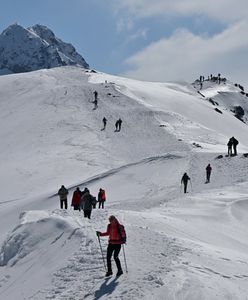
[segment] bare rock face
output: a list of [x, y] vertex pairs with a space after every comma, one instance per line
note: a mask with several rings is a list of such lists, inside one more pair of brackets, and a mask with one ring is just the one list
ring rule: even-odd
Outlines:
[[77, 53], [74, 47], [70, 44], [64, 42], [55, 36], [51, 30], [45, 26], [41, 25], [36, 25], [26, 29], [19, 25], [15, 24], [5, 29], [0, 36], [0, 74], [27, 72], [42, 69], [47, 69], [55, 67], [70, 65], [75, 65], [82, 66], [88, 70], [89, 66], [81, 55]]

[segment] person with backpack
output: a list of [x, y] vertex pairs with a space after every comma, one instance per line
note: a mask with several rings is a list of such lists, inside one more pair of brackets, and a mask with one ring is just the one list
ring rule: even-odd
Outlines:
[[105, 190], [104, 191], [101, 187], [99, 190], [98, 197], [99, 208], [98, 206], [99, 210], [102, 206], [102, 209], [104, 209], [104, 202], [106, 201], [106, 197]]
[[60, 208], [63, 209], [63, 205], [64, 206], [66, 210], [68, 205], [67, 200], [68, 190], [66, 189], [64, 185], [62, 185], [58, 192], [58, 193], [60, 200]]
[[210, 164], [208, 164], [206, 168], [206, 183], [209, 183], [210, 181], [210, 179], [212, 168]]
[[239, 144], [238, 140], [233, 137], [231, 138], [232, 142], [234, 155], [235, 157], [237, 154], [237, 145]]
[[87, 189], [89, 188], [85, 188], [85, 189], [81, 198], [80, 204], [80, 208], [82, 208], [84, 212], [84, 217], [90, 219], [91, 217], [92, 208], [93, 208], [96, 203], [96, 198], [91, 195], [89, 190]]
[[183, 182], [184, 186], [184, 193], [187, 193], [187, 186], [188, 182], [190, 179], [190, 177], [186, 174], [188, 173], [184, 173], [184, 176], [183, 174], [181, 181], [181, 185]]
[[74, 210], [80, 210], [80, 204], [82, 193], [79, 187], [77, 187], [73, 194], [71, 205], [72, 207], [73, 205]]
[[116, 217], [112, 215], [112, 216], [109, 217], [109, 222], [110, 222], [107, 227], [107, 231], [105, 232], [96, 231], [97, 236], [109, 236], [109, 241], [107, 249], [107, 272], [105, 276], [107, 277], [113, 275], [111, 261], [112, 255], [114, 255], [114, 259], [117, 267], [117, 273], [116, 275], [117, 277], [123, 274], [123, 272], [120, 261], [118, 257], [119, 254], [121, 249], [121, 245], [126, 243], [126, 234], [124, 226], [120, 224]]

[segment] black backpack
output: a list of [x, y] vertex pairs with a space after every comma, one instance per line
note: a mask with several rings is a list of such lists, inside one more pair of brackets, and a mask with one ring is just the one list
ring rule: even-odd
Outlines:
[[126, 243], [127, 238], [125, 229], [124, 225], [119, 224], [119, 227], [118, 228], [121, 239], [121, 241], [123, 244]]

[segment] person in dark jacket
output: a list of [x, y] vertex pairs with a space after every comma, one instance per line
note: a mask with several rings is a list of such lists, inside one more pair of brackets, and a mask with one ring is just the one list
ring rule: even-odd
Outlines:
[[63, 209], [63, 205], [64, 206], [66, 210], [68, 205], [67, 200], [68, 190], [66, 189], [64, 185], [62, 185], [58, 192], [58, 193], [60, 200], [60, 208]]
[[93, 197], [90, 193], [90, 192], [86, 187], [81, 198], [80, 204], [80, 208], [82, 208], [84, 212], [84, 217], [90, 219], [91, 217], [91, 215], [92, 209], [96, 202], [95, 197]]
[[212, 168], [210, 164], [208, 164], [206, 168], [206, 183], [209, 183], [210, 181], [210, 179]]
[[102, 121], [103, 122], [103, 126], [102, 130], [105, 130], [107, 122], [107, 119], [104, 117]]
[[107, 231], [105, 232], [96, 231], [97, 236], [109, 236], [109, 241], [107, 249], [107, 272], [105, 276], [107, 277], [112, 275], [113, 273], [112, 271], [111, 258], [114, 253], [114, 259], [118, 270], [116, 276], [119, 276], [123, 274], [123, 273], [120, 261], [118, 257], [119, 254], [121, 249], [121, 245], [125, 243], [122, 239], [121, 237], [120, 228], [121, 225], [115, 216], [110, 216], [109, 218], [109, 222], [110, 222], [107, 227]]
[[237, 145], [239, 144], [238, 140], [233, 137], [231, 138], [232, 142], [234, 155], [235, 157], [237, 154]]
[[118, 131], [119, 121], [118, 119], [115, 123], [115, 131], [117, 132]]
[[232, 156], [232, 150], [233, 142], [232, 138], [230, 138], [227, 144], [228, 148], [228, 156]]
[[105, 190], [104, 191], [101, 187], [99, 190], [98, 197], [99, 208], [98, 206], [99, 210], [102, 206], [102, 210], [104, 207], [104, 202], [106, 201], [106, 197]]
[[79, 187], [77, 187], [73, 194], [71, 205], [72, 206], [74, 207], [74, 210], [80, 210], [80, 204], [82, 192]]
[[122, 130], [121, 129], [122, 124], [122, 120], [123, 119], [119, 118], [118, 123], [118, 131]]
[[183, 174], [181, 181], [181, 185], [183, 182], [184, 186], [184, 193], [187, 193], [187, 186], [188, 182], [190, 179], [190, 177], [186, 174], [188, 173], [184, 173], [184, 176]]

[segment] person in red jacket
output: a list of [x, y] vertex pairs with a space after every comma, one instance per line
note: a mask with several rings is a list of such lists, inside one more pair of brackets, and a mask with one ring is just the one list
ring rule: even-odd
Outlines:
[[106, 201], [106, 197], [105, 190], [104, 191], [101, 187], [99, 190], [98, 197], [99, 208], [98, 206], [99, 210], [102, 206], [102, 210], [104, 207], [104, 202]]
[[74, 210], [80, 210], [80, 202], [82, 193], [80, 189], [78, 188], [80, 187], [77, 187], [73, 194], [71, 205], [72, 206], [74, 207]]
[[121, 245], [126, 242], [124, 242], [121, 235], [120, 228], [124, 226], [119, 223], [119, 222], [116, 217], [112, 215], [112, 216], [109, 217], [109, 222], [110, 222], [107, 227], [107, 231], [105, 232], [100, 232], [98, 231], [96, 232], [97, 236], [109, 236], [109, 243], [107, 249], [107, 272], [105, 276], [107, 277], [112, 275], [113, 273], [112, 271], [111, 258], [114, 253], [114, 259], [118, 270], [116, 276], [119, 276], [123, 274], [123, 273], [120, 261], [118, 257], [119, 253], [121, 249]]

